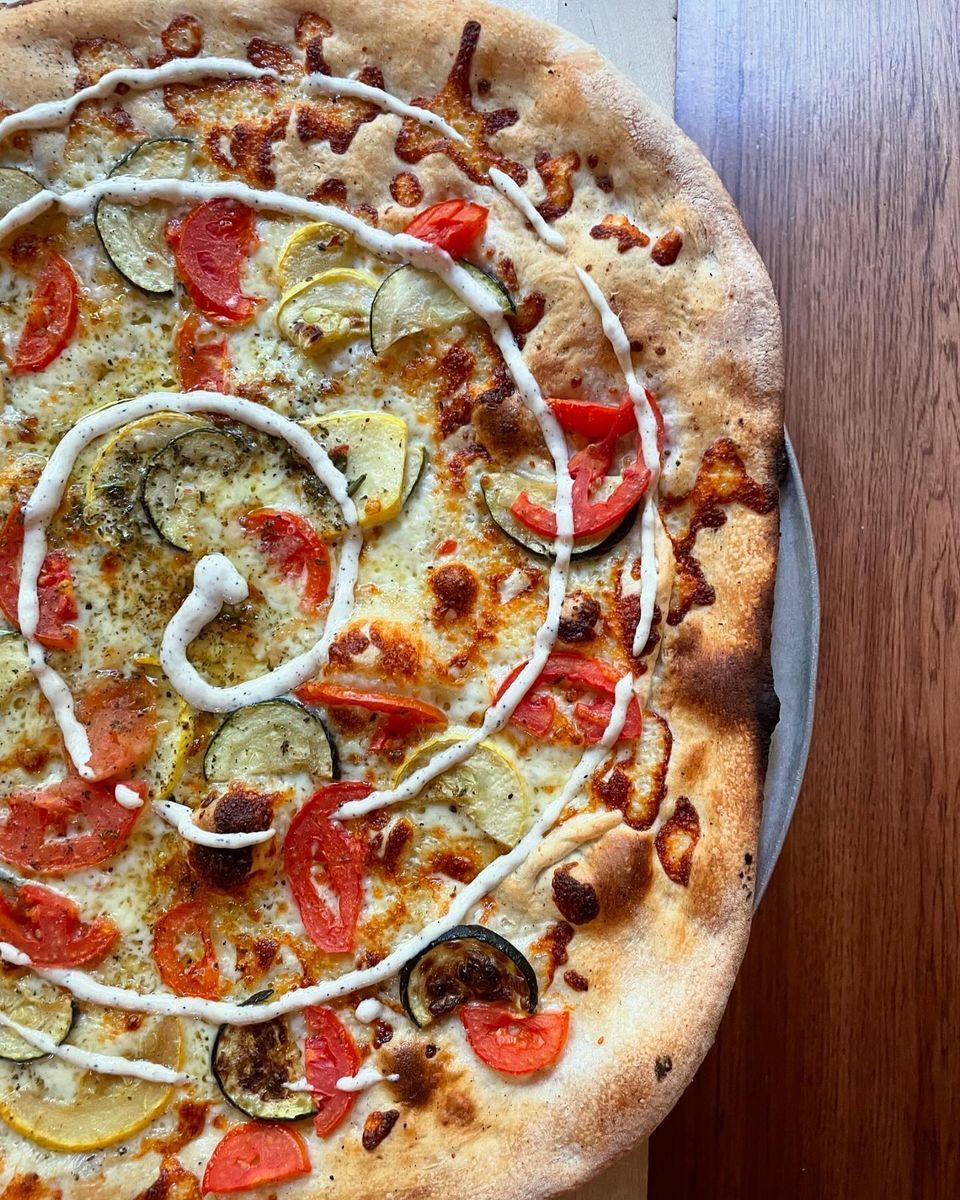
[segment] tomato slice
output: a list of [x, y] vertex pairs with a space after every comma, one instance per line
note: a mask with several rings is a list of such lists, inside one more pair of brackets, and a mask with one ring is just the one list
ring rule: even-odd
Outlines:
[[[636, 428], [635, 413], [631, 402], [628, 408], [623, 401], [619, 405], [605, 404], [592, 401], [568, 398], [552, 398], [547, 401], [564, 431], [596, 439], [605, 439], [612, 434], [616, 437], [626, 435]], [[662, 451], [664, 443], [664, 425], [662, 413], [653, 393], [645, 389], [646, 398], [654, 414], [658, 432], [658, 448]]]
[[40, 884], [25, 882], [14, 888], [12, 898], [0, 889], [0, 938], [28, 955], [36, 967], [71, 967], [85, 965], [101, 959], [119, 938], [119, 929], [107, 916], [99, 915], [89, 924], [82, 920], [78, 906], [71, 900]]
[[76, 707], [77, 718], [86, 726], [91, 752], [88, 768], [92, 773], [87, 777], [96, 781], [115, 778], [134, 771], [150, 757], [156, 738], [156, 710], [152, 685], [142, 676], [124, 677], [116, 672], [101, 672], [77, 698]]
[[417, 215], [406, 226], [405, 232], [421, 240], [436, 245], [455, 258], [462, 256], [484, 232], [489, 211], [486, 207], [457, 198], [435, 204]]
[[176, 351], [181, 387], [183, 391], [206, 390], [224, 393], [228, 391], [227, 375], [230, 368], [227, 338], [210, 340], [211, 329], [197, 314], [192, 314], [184, 320], [176, 334]]
[[79, 288], [77, 278], [69, 264], [58, 254], [50, 253], [39, 274], [11, 367], [12, 374], [25, 374], [41, 370], [57, 358], [70, 342], [76, 327], [78, 314]]
[[[559, 650], [551, 654], [536, 681], [514, 710], [511, 721], [535, 736], [544, 737], [551, 730], [556, 714], [555, 699], [539, 690], [552, 683], [562, 682], [601, 692], [603, 697], [588, 702], [580, 701], [574, 706], [574, 719], [581, 734], [588, 743], [600, 742], [611, 715], [616, 686], [620, 676], [614, 668], [601, 660]], [[635, 696], [628, 704], [626, 717], [620, 737], [626, 739], [640, 737], [642, 730], [642, 714]], [[508, 674], [496, 692], [494, 702], [501, 698], [526, 665], [524, 661]]]
[[[365, 858], [365, 848], [362, 841], [329, 816], [343, 802], [364, 798], [372, 789], [369, 785], [358, 782], [337, 782], [322, 788], [301, 808], [292, 821], [283, 845], [284, 868], [307, 934], [320, 949], [334, 953], [346, 952], [352, 950], [363, 897], [362, 870]], [[327, 886], [336, 894], [338, 905], [336, 913], [320, 895], [313, 881], [313, 872], [316, 865], [324, 868]]]
[[[76, 618], [79, 612], [74, 593], [69, 561], [62, 551], [55, 550], [47, 553], [38, 578], [39, 619], [35, 639], [48, 648], [75, 650], [78, 643], [78, 630], [68, 623]], [[18, 605], [21, 561], [24, 537], [24, 520], [22, 508], [18, 503], [10, 512], [0, 532], [0, 608], [9, 622], [19, 630]]]
[[254, 211], [233, 199], [221, 198], [206, 203], [191, 211], [178, 228], [175, 253], [178, 270], [193, 301], [202, 312], [210, 317], [237, 322], [249, 320], [261, 298], [243, 294], [241, 276], [248, 257], [257, 244]]
[[216, 1146], [204, 1172], [201, 1190], [204, 1195], [211, 1192], [230, 1193], [249, 1190], [308, 1174], [312, 1171], [305, 1140], [296, 1130], [284, 1125], [250, 1122], [231, 1128]]
[[[153, 955], [163, 982], [178, 995], [199, 997], [212, 1000], [218, 999], [222, 991], [221, 975], [213, 944], [209, 915], [206, 905], [199, 901], [186, 901], [175, 906], [163, 915], [153, 928]], [[190, 943], [201, 945], [202, 954], [192, 957]], [[184, 943], [189, 946], [184, 954]]]
[[327, 547], [308, 520], [296, 513], [270, 508], [261, 508], [247, 514], [239, 521], [245, 530], [258, 536], [260, 549], [285, 579], [303, 579], [302, 608], [313, 616], [318, 612], [328, 595], [331, 577], [330, 555]]
[[459, 1011], [471, 1047], [481, 1060], [498, 1071], [510, 1074], [528, 1074], [550, 1065], [558, 1058], [566, 1042], [569, 1030], [569, 1012], [544, 1012], [523, 1016], [513, 1010], [497, 1004], [477, 1003], [461, 1007]]
[[326, 707], [358, 707], [384, 714], [385, 720], [381, 722], [370, 744], [371, 749], [378, 752], [389, 748], [396, 739], [404, 737], [420, 725], [447, 725], [448, 719], [443, 710], [422, 700], [369, 689], [353, 688], [313, 681], [300, 686], [294, 694], [306, 704], [321, 704]]
[[[40, 873], [62, 874], [100, 863], [115, 854], [124, 843], [140, 813], [141, 808], [128, 808], [115, 801], [113, 784], [103, 786], [72, 775], [38, 790], [27, 790], [10, 794], [2, 802], [8, 809], [6, 820], [0, 829], [0, 860]], [[147, 787], [140, 781], [126, 781], [124, 785], [145, 799]]]
[[336, 1086], [338, 1078], [355, 1075], [360, 1065], [360, 1057], [351, 1035], [332, 1010], [322, 1007], [305, 1008], [304, 1013], [310, 1032], [304, 1043], [305, 1076], [319, 1109], [313, 1123], [318, 1136], [325, 1136], [334, 1130], [351, 1110], [356, 1098], [356, 1093], [339, 1091]]

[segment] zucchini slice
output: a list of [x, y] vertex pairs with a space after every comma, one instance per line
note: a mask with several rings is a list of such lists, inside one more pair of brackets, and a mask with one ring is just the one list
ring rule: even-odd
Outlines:
[[5, 630], [0, 633], [0, 703], [4, 702], [32, 678], [26, 644], [20, 634], [13, 630]]
[[220, 1090], [229, 1103], [246, 1115], [257, 1120], [292, 1121], [315, 1115], [317, 1108], [311, 1093], [290, 1090], [285, 1085], [303, 1077], [302, 1053], [285, 1018], [278, 1018], [261, 1024], [238, 1026], [222, 1025], [216, 1034], [211, 1055], [212, 1070]]
[[234, 711], [225, 718], [207, 748], [202, 766], [207, 782], [226, 782], [258, 776], [274, 776], [304, 771], [320, 779], [334, 779], [336, 763], [331, 743], [322, 721], [313, 710], [293, 700], [276, 699], [251, 705]]
[[[552, 508], [556, 493], [554, 484], [517, 473], [504, 471], [481, 479], [481, 489], [490, 517], [506, 536], [535, 555], [547, 559], [555, 558], [552, 542], [527, 527], [514, 516], [511, 509], [520, 493], [526, 491], [530, 499], [548, 508]], [[572, 559], [579, 560], [602, 555], [622, 540], [633, 526], [638, 506], [633, 506], [615, 526], [597, 534], [575, 540]], [[620, 483], [620, 477], [610, 477], [605, 487], [608, 492]]]
[[[469, 758], [443, 772], [424, 788], [418, 799], [420, 803], [435, 803], [459, 807], [486, 833], [504, 846], [512, 847], [520, 840], [529, 823], [531, 802], [529, 790], [512, 760], [489, 741], [481, 743]], [[425, 765], [438, 753], [459, 741], [468, 734], [449, 731], [420, 745], [400, 768], [394, 786]]]
[[238, 472], [247, 453], [247, 444], [236, 434], [209, 425], [178, 434], [151, 458], [143, 479], [142, 502], [153, 526], [163, 539], [176, 548], [189, 551], [195, 541], [200, 515], [219, 485]]
[[484, 926], [469, 925], [456, 927], [439, 936], [404, 965], [399, 976], [400, 997], [405, 1010], [415, 1024], [422, 1028], [453, 1011], [463, 1003], [473, 1000], [508, 1003], [518, 1011], [535, 1012], [539, 999], [539, 990], [535, 971], [523, 954], [505, 938]]
[[[58, 1045], [65, 1040], [73, 1025], [75, 1014], [73, 1000], [69, 992], [50, 983], [28, 971], [12, 975], [5, 971], [0, 976], [0, 1011], [20, 1024], [45, 1035]], [[0, 1027], [0, 1058], [18, 1062], [27, 1062], [44, 1057], [43, 1053], [11, 1030]]]
[[[379, 287], [370, 309], [370, 341], [374, 354], [380, 354], [401, 339], [424, 331], [441, 331], [459, 323], [474, 319], [475, 314], [433, 273], [405, 265], [389, 275]], [[487, 290], [505, 313], [515, 311], [512, 299], [502, 282], [470, 263], [462, 260], [458, 263]]]
[[325, 351], [348, 340], [362, 336], [366, 332], [371, 304], [378, 285], [376, 277], [364, 271], [341, 267], [328, 270], [296, 286], [282, 297], [276, 313], [276, 324], [282, 336], [293, 345], [308, 353]]
[[345, 266], [350, 252], [356, 248], [351, 238], [344, 230], [325, 222], [315, 222], [298, 229], [285, 243], [278, 258], [276, 268], [278, 283], [282, 293], [286, 293], [296, 286], [323, 274], [333, 268]]
[[419, 443], [409, 445], [406, 461], [400, 502], [401, 510], [405, 505], [420, 481], [427, 459], [427, 452], [425, 447]]
[[12, 167], [0, 167], [0, 218], [5, 216], [16, 207], [45, 189], [33, 176], [22, 170]]
[[[168, 215], [167, 208], [157, 204], [134, 206], [100, 200], [96, 207], [94, 221], [105, 250], [116, 270], [133, 285], [150, 294], [167, 295], [172, 293], [176, 278], [174, 258], [164, 239], [164, 231]], [[185, 178], [191, 168], [193, 145], [189, 138], [150, 138], [134, 147], [121, 158], [110, 172], [111, 176], [131, 176], [161, 178]]]
[[[387, 522], [397, 515], [403, 503], [408, 439], [407, 425], [402, 418], [385, 412], [367, 411], [344, 411], [306, 420], [302, 423], [325, 447], [346, 476], [358, 514], [360, 528], [367, 528]], [[332, 539], [342, 532], [343, 524], [339, 506], [331, 501], [324, 508], [319, 525], [320, 536]]]
[[140, 502], [144, 472], [149, 461], [175, 437], [194, 429], [208, 428], [207, 423], [198, 416], [173, 412], [157, 412], [121, 427], [103, 446], [93, 464], [86, 482], [84, 506], [84, 521], [91, 526], [100, 541], [111, 546], [119, 546], [135, 537], [145, 522]]

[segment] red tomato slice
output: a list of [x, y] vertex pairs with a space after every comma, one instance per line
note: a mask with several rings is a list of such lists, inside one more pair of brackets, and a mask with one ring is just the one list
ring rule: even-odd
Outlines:
[[249, 1190], [308, 1174], [312, 1169], [304, 1137], [288, 1126], [250, 1122], [232, 1128], [216, 1146], [204, 1172], [201, 1191], [204, 1195], [211, 1192], [230, 1193]]
[[460, 199], [452, 199], [434, 205], [414, 217], [404, 231], [412, 236], [437, 246], [455, 258], [462, 256], [482, 234], [486, 226], [489, 211], [486, 207]]
[[[78, 643], [78, 630], [67, 622], [76, 618], [79, 612], [75, 598], [69, 561], [62, 551], [55, 550], [47, 553], [38, 578], [39, 617], [35, 640], [50, 648], [74, 650]], [[9, 622], [19, 630], [18, 605], [21, 560], [24, 536], [24, 520], [22, 508], [18, 503], [10, 512], [0, 532], [0, 608]]]
[[378, 753], [390, 750], [396, 743], [420, 725], [447, 724], [449, 719], [442, 710], [424, 701], [373, 690], [345, 687], [313, 681], [305, 684], [296, 690], [296, 695], [306, 704], [321, 704], [327, 707], [359, 707], [385, 715], [370, 743], [370, 749]]
[[569, 1012], [543, 1012], [531, 1015], [521, 1015], [498, 1004], [471, 1004], [460, 1008], [460, 1016], [472, 1049], [483, 1062], [499, 1071], [511, 1074], [528, 1074], [554, 1063], [565, 1045], [569, 1030]]
[[[13, 793], [2, 801], [9, 811], [0, 831], [0, 860], [40, 873], [62, 874], [100, 863], [115, 854], [124, 843], [142, 809], [122, 806], [114, 799], [114, 785], [102, 786], [74, 776], [40, 789]], [[141, 781], [128, 781], [124, 784], [145, 798], [147, 789]]]
[[39, 967], [72, 967], [86, 965], [102, 958], [119, 938], [119, 930], [109, 918], [101, 914], [89, 925], [82, 920], [78, 906], [67, 898], [42, 885], [26, 882], [15, 888], [11, 899], [0, 890], [0, 938], [29, 955], [33, 964]]
[[302, 608], [312, 615], [317, 613], [328, 596], [331, 577], [330, 555], [327, 547], [308, 520], [296, 513], [270, 508], [260, 508], [242, 517], [240, 522], [244, 529], [258, 536], [260, 549], [285, 579], [303, 579]]
[[91, 748], [90, 768], [93, 780], [112, 779], [134, 771], [145, 762], [152, 752], [156, 738], [156, 708], [151, 684], [141, 676], [124, 677], [115, 672], [101, 672], [76, 700], [77, 718], [85, 725]]
[[179, 227], [175, 252], [178, 270], [194, 303], [206, 316], [231, 321], [245, 321], [250, 319], [261, 298], [244, 295], [241, 284], [241, 276], [247, 259], [257, 243], [254, 210], [236, 201], [224, 198], [208, 202], [191, 211]]
[[[548, 403], [562, 428], [566, 431], [594, 439], [606, 439], [612, 432], [615, 437], [626, 435], [636, 428], [635, 415], [632, 404], [628, 407], [622, 402], [618, 405], [605, 404], [591, 401], [567, 398], [550, 398]], [[662, 414], [655, 397], [649, 390], [645, 389], [645, 394], [655, 417], [658, 433], [658, 447], [662, 451], [664, 443], [664, 424]]]
[[[220, 997], [222, 989], [221, 975], [213, 944], [209, 916], [206, 906], [201, 901], [188, 901], [177, 905], [164, 914], [153, 928], [153, 955], [163, 982], [178, 995], [199, 997], [214, 1000]], [[184, 942], [200, 943], [202, 954], [191, 957], [190, 948], [185, 955], [183, 951]]]
[[303, 1010], [311, 1033], [305, 1038], [304, 1050], [305, 1075], [319, 1109], [314, 1121], [316, 1133], [322, 1137], [333, 1131], [347, 1115], [355, 1102], [356, 1093], [338, 1091], [336, 1084], [339, 1077], [355, 1075], [360, 1065], [360, 1057], [350, 1033], [329, 1008], [316, 1007]]
[[225, 337], [217, 340], [210, 340], [211, 327], [205, 323], [194, 313], [184, 320], [176, 335], [176, 351], [181, 387], [183, 391], [206, 390], [224, 393], [228, 391], [227, 376], [230, 366], [227, 341]]
[[[334, 953], [348, 952], [352, 949], [363, 896], [362, 868], [365, 860], [365, 846], [358, 837], [330, 818], [330, 813], [344, 802], [365, 797], [372, 790], [369, 785], [358, 782], [338, 782], [322, 788], [301, 808], [292, 821], [283, 845], [284, 868], [307, 934], [320, 949]], [[324, 867], [327, 885], [337, 896], [338, 912], [334, 912], [318, 892], [313, 880], [313, 870], [318, 865]]]
[[23, 374], [39, 371], [56, 359], [70, 342], [76, 327], [78, 313], [79, 287], [76, 276], [67, 262], [59, 254], [51, 253], [40, 271], [11, 367], [12, 374]]

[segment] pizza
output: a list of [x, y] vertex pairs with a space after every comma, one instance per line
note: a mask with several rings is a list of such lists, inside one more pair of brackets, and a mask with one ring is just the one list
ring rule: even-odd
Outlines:
[[769, 651], [783, 437], [779, 316], [767, 275], [718, 179], [674, 125], [587, 46], [559, 30], [480, 2], [330, 0], [315, 12], [289, 0], [161, 4], [42, 0], [0, 14], [0, 329], [3, 348], [0, 477], [0, 1179], [6, 1197], [184, 1198], [240, 1192], [285, 1197], [543, 1197], [580, 1183], [657, 1126], [709, 1047], [749, 934], [763, 778], [776, 708]]

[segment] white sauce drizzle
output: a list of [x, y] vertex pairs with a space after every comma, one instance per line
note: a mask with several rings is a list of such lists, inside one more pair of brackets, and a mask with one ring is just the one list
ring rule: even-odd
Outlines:
[[[337, 1089], [343, 1092], [359, 1092], [383, 1082], [394, 1082], [400, 1079], [398, 1074], [383, 1075], [374, 1068], [365, 1067], [358, 1070], [357, 1074], [352, 1076], [345, 1076], [338, 1078], [335, 1085]], [[283, 1084], [286, 1090], [293, 1092], [311, 1093], [316, 1089], [304, 1078]]]
[[220, 833], [209, 831], [195, 824], [192, 811], [188, 806], [169, 800], [155, 802], [153, 809], [162, 819], [175, 828], [185, 840], [194, 844], [207, 847], [232, 850], [258, 845], [270, 840], [275, 836], [275, 831], [272, 827], [268, 829], [248, 832]]
[[553, 249], [559, 252], [566, 251], [566, 242], [563, 236], [546, 222], [520, 186], [506, 173], [494, 167], [489, 169], [489, 177], [497, 191], [520, 211], [540, 238]]
[[130, 810], [137, 809], [143, 806], [143, 800], [139, 794], [133, 789], [121, 783], [116, 785], [114, 791], [114, 797], [117, 803], [123, 807]]
[[620, 320], [613, 311], [599, 287], [586, 271], [577, 266], [578, 276], [601, 319], [603, 331], [616, 356], [634, 406], [644, 461], [651, 474], [642, 512], [640, 535], [641, 600], [639, 617], [632, 649], [635, 656], [640, 654], [649, 637], [655, 604], [658, 573], [656, 557], [656, 494], [660, 468], [657, 423], [644, 389], [636, 377], [629, 341]]
[[390, 1010], [386, 1009], [380, 1002], [373, 998], [368, 998], [361, 1001], [355, 1009], [355, 1019], [362, 1024], [371, 1024], [387, 1016], [391, 1016]]
[[413, 119], [423, 125], [430, 127], [459, 142], [466, 140], [457, 130], [438, 115], [424, 108], [407, 104], [388, 92], [353, 78], [332, 76], [316, 73], [304, 77], [302, 85], [305, 89], [337, 96], [345, 96], [367, 101], [392, 114]]
[[64, 1043], [60, 1045], [41, 1032], [23, 1025], [0, 1010], [0, 1025], [14, 1033], [36, 1049], [61, 1060], [81, 1070], [90, 1070], [101, 1074], [137, 1078], [149, 1082], [169, 1084], [183, 1084], [190, 1081], [187, 1075], [150, 1061], [130, 1059], [86, 1050]]

